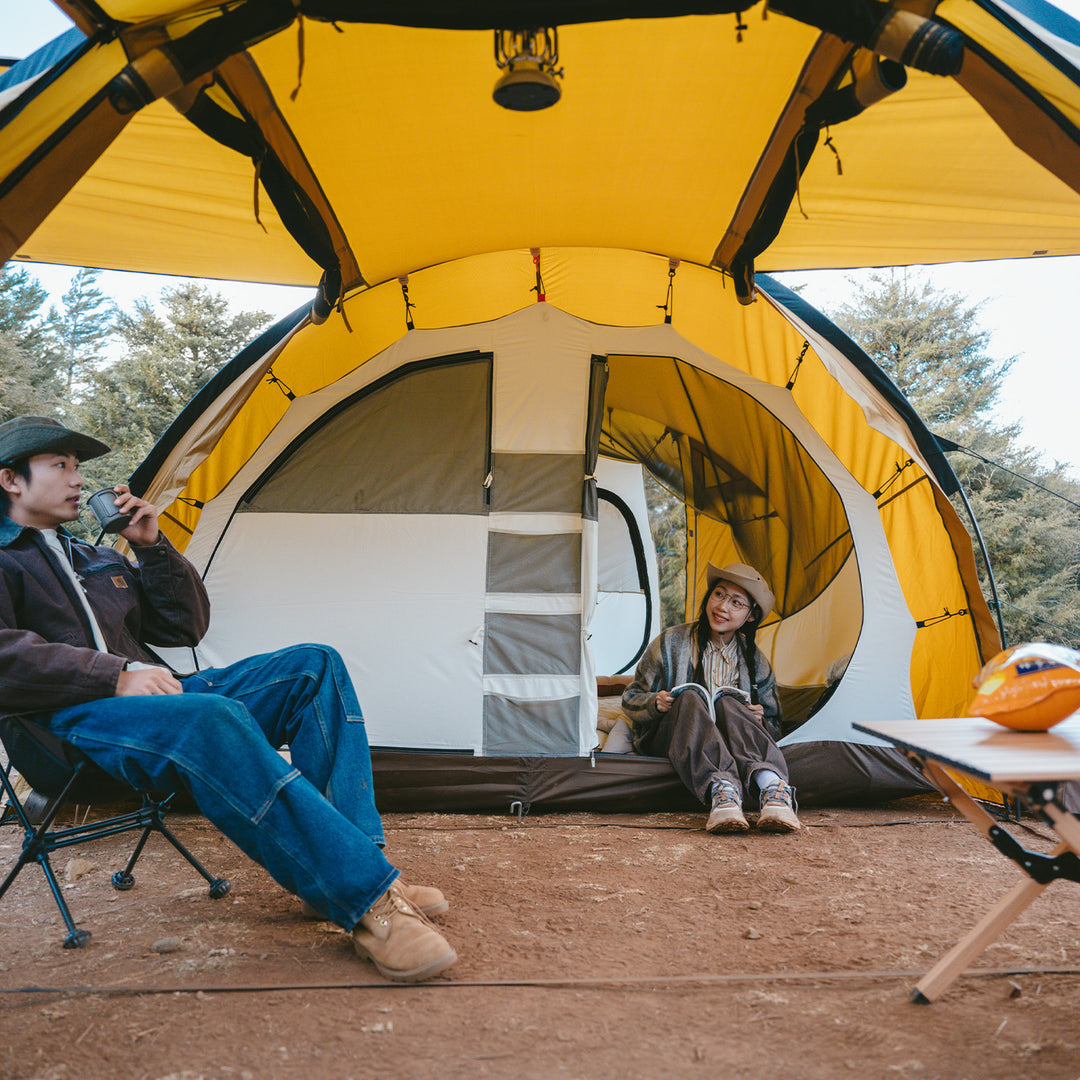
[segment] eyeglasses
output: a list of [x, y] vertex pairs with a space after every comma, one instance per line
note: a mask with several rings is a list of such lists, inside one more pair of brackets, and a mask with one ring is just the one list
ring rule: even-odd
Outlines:
[[751, 605], [744, 599], [734, 594], [729, 593], [722, 589], [718, 588], [713, 591], [712, 596], [718, 604], [722, 604], [726, 603], [733, 611], [741, 613], [749, 610]]

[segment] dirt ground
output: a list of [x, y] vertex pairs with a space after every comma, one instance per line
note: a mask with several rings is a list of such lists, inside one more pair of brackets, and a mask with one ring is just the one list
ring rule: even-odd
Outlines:
[[[439, 921], [461, 958], [446, 975], [424, 986], [391, 985], [352, 953], [349, 937], [329, 924], [304, 921], [295, 902], [197, 815], [176, 815], [177, 831], [213, 870], [232, 879], [230, 896], [212, 901], [192, 871], [159, 837], [150, 840], [131, 892], [114, 892], [109, 879], [131, 850], [132, 834], [57, 853], [56, 865], [76, 879], [64, 885], [78, 922], [94, 934], [85, 950], [63, 950], [63, 927], [39, 870], [30, 866], [0, 903], [0, 1076], [7, 1080], [349, 1080], [382, 1076], [616, 1080], [624, 1077], [835, 1078], [1078, 1080], [1080, 1067], [1080, 886], [1055, 882], [937, 1003], [910, 1003], [913, 982], [1019, 878], [1017, 871], [942, 800], [922, 796], [871, 809], [806, 810], [802, 835], [715, 837], [703, 832], [704, 817], [690, 814], [533, 816], [387, 815], [388, 851], [408, 880], [439, 884], [453, 905]], [[1012, 829], [1028, 848], [1049, 850], [1048, 830], [1032, 822]], [[18, 827], [0, 828], [0, 867], [12, 864], [22, 840]]]

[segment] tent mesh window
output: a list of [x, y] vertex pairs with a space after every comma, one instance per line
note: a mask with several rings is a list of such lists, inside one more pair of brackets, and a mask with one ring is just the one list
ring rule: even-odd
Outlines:
[[392, 514], [487, 514], [487, 493], [483, 482], [490, 468], [491, 357], [478, 355], [459, 359], [445, 358], [412, 366], [340, 403], [287, 449], [240, 504], [238, 512], [333, 514], [373, 513]]

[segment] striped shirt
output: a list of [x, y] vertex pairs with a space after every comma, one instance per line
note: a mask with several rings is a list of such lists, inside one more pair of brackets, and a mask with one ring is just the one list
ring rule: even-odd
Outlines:
[[740, 656], [736, 635], [732, 634], [731, 640], [722, 646], [712, 640], [706, 645], [702, 658], [702, 670], [705, 684], [710, 696], [713, 697], [718, 689], [725, 686], [739, 686], [738, 675]]

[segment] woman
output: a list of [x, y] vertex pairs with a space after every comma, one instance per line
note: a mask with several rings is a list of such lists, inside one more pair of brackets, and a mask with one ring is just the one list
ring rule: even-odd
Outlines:
[[785, 760], [775, 741], [780, 735], [780, 712], [773, 671], [754, 641], [755, 631], [776, 600], [764, 578], [751, 566], [735, 563], [720, 569], [707, 565], [707, 588], [696, 622], [669, 627], [649, 645], [621, 702], [633, 726], [635, 750], [653, 756], [667, 756], [686, 787], [711, 808], [706, 827], [708, 832], [743, 832], [750, 828], [742, 809], [742, 793], [752, 784], [758, 789], [761, 812], [756, 825], [767, 832], [791, 832], [800, 829]]

